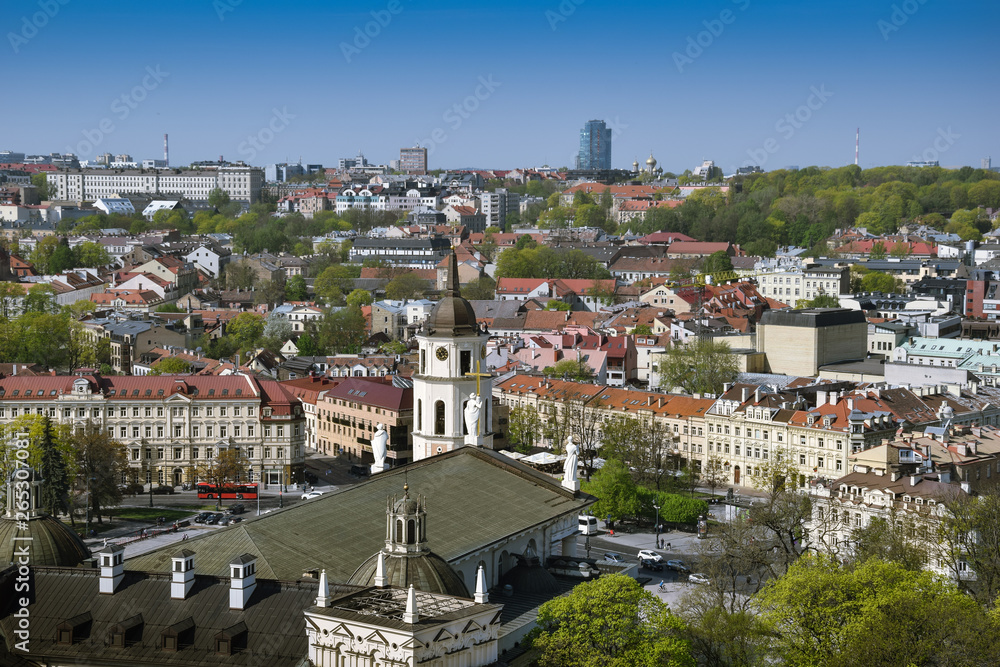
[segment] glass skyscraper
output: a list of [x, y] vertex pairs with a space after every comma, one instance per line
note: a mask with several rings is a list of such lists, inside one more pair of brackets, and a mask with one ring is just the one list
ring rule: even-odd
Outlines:
[[611, 130], [607, 128], [605, 122], [600, 120], [589, 120], [580, 131], [580, 147], [577, 159], [577, 169], [585, 169], [606, 170], [611, 169]]

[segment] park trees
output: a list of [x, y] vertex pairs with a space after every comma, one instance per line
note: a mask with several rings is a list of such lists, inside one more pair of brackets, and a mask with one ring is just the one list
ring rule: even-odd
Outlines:
[[306, 282], [303, 276], [300, 274], [291, 277], [284, 286], [285, 299], [288, 301], [305, 301], [308, 296], [308, 291]]
[[428, 281], [413, 273], [403, 273], [393, 278], [386, 286], [386, 298], [393, 300], [407, 300], [421, 298], [429, 290], [430, 286]]
[[119, 486], [122, 475], [128, 468], [126, 448], [98, 424], [88, 422], [83, 429], [71, 436], [70, 441], [76, 455], [77, 487], [80, 492], [89, 491], [90, 512], [102, 524], [103, 508], [118, 506], [122, 497]]
[[[995, 603], [1000, 595], [1000, 492], [991, 489], [978, 496], [958, 496], [946, 504], [947, 510], [939, 526], [938, 537], [940, 544], [938, 556], [953, 577], [960, 582], [962, 587], [970, 591], [980, 603], [987, 605]], [[975, 578], [964, 576], [966, 568], [975, 572]]]
[[542, 423], [536, 410], [530, 407], [514, 407], [510, 412], [508, 420], [508, 434], [518, 452], [528, 453], [535, 445], [542, 428]]
[[191, 372], [192, 368], [190, 363], [178, 357], [168, 357], [161, 360], [152, 367], [149, 374], [154, 376], [178, 374], [186, 374]]
[[[197, 473], [199, 479], [220, 488], [230, 484], [241, 482], [245, 479], [250, 470], [250, 463], [239, 448], [220, 448], [215, 457], [199, 466]], [[221, 508], [221, 493], [216, 499], [216, 509]]]
[[684, 627], [682, 621], [672, 613], [664, 602], [645, 590], [631, 577], [616, 574], [601, 577], [594, 581], [578, 585], [570, 594], [547, 602], [539, 609], [537, 634], [533, 638], [533, 647], [541, 652], [537, 663], [544, 667], [650, 667], [656, 666], [695, 667], [688, 644], [682, 637]]
[[553, 366], [543, 369], [543, 373], [549, 377], [562, 377], [570, 380], [579, 381], [586, 381], [591, 380], [594, 376], [594, 371], [585, 361], [567, 358], [559, 361]]
[[701, 393], [720, 394], [725, 383], [732, 382], [738, 371], [738, 364], [727, 343], [710, 339], [699, 339], [686, 345], [673, 347], [666, 353], [656, 357], [658, 369], [663, 387], [681, 387], [686, 394]]

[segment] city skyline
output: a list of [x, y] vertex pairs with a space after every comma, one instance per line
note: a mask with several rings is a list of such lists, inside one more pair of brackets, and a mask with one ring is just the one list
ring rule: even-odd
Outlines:
[[[770, 170], [790, 165], [842, 166], [854, 162], [855, 131], [861, 127], [861, 167], [937, 159], [942, 166], [974, 166], [998, 150], [993, 114], [1000, 96], [974, 65], [991, 57], [990, 27], [1000, 8], [984, 1], [928, 3], [924, 0], [806, 7], [789, 1], [737, 0], [668, 8], [644, 2], [624, 10], [605, 2], [574, 0], [547, 4], [507, 3], [503, 10], [439, 3], [428, 9], [397, 0], [359, 4], [346, 11], [307, 1], [286, 12], [253, 0], [182, 1], [131, 6], [126, 16], [115, 2], [17, 1], [10, 3], [5, 49], [25, 82], [22, 102], [10, 105], [0, 148], [29, 153], [72, 152], [87, 160], [103, 152], [132, 154], [137, 160], [162, 157], [162, 136], [169, 132], [172, 165], [219, 157], [262, 165], [288, 161], [331, 165], [361, 149], [376, 164], [398, 158], [400, 147], [427, 146], [429, 168], [575, 166], [580, 128], [588, 119], [604, 119], [612, 131], [615, 169], [644, 161], [651, 149], [664, 171], [681, 172], [711, 158], [727, 174], [748, 163]], [[126, 49], [96, 48], [82, 41], [82, 35], [113, 35]]]

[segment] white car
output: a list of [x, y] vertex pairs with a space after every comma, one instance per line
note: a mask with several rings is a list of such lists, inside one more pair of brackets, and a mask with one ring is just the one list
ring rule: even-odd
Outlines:
[[302, 494], [301, 499], [306, 500], [317, 498], [323, 495], [325, 493], [322, 491], [310, 491]]
[[648, 560], [656, 562], [662, 562], [662, 556], [654, 551], [652, 550], [640, 550], [638, 553], [638, 558], [641, 560]]
[[698, 573], [691, 573], [688, 578], [689, 583], [700, 584], [708, 584], [710, 583], [709, 579], [706, 574]]

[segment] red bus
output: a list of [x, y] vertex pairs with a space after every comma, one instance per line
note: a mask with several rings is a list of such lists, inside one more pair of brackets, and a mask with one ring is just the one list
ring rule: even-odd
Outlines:
[[[258, 485], [255, 483], [238, 483], [236, 484], [227, 484], [223, 486], [221, 494], [221, 499], [233, 499], [244, 500], [257, 499], [258, 495]], [[216, 499], [220, 497], [217, 485], [208, 483], [197, 483], [197, 494], [199, 499]]]

